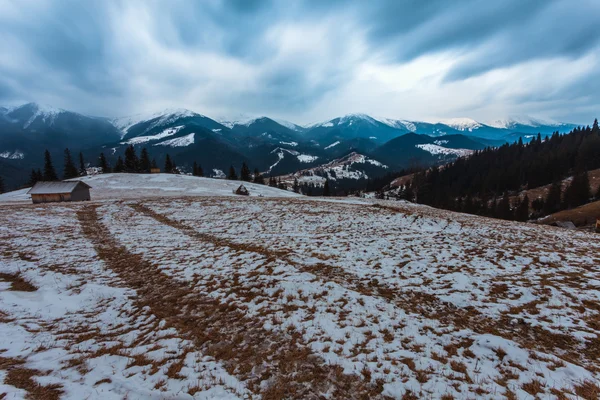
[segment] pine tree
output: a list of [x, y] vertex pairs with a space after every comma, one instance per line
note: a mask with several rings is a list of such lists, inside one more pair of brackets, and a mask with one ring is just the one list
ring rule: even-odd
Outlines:
[[87, 175], [84, 159], [82, 152], [80, 152], [79, 155], [79, 165], [80, 163], [79, 170], [79, 176], [83, 176]]
[[118, 158], [114, 168], [114, 172], [117, 173], [121, 173], [125, 171], [125, 165], [121, 156], [118, 156]]
[[323, 188], [323, 196], [329, 196], [331, 195], [330, 190], [330, 185], [328, 177], [325, 181]]
[[77, 168], [76, 168], [71, 156], [70, 150], [67, 148], [64, 152], [64, 160], [63, 179], [70, 179], [74, 178], [78, 176], [78, 172]]
[[544, 202], [543, 214], [546, 215], [552, 214], [559, 210], [561, 206], [561, 197], [562, 190], [560, 181], [554, 181], [549, 190], [548, 194]]
[[44, 174], [43, 179], [46, 181], [57, 181], [58, 177], [54, 168], [52, 161], [51, 156], [48, 150], [46, 150], [45, 153]]
[[169, 154], [166, 155], [164, 171], [166, 173], [172, 173], [173, 171], [173, 164], [172, 162]]
[[43, 180], [43, 174], [42, 174], [40, 169], [37, 170], [33, 169], [32, 170], [30, 176], [29, 184], [30, 186], [34, 186], [35, 184], [36, 183]]
[[515, 213], [515, 219], [518, 221], [526, 222], [529, 218], [529, 199], [527, 195], [525, 195], [525, 197], [521, 200], [516, 208]]
[[105, 157], [104, 153], [100, 153], [98, 164], [98, 167], [102, 169], [102, 173], [110, 173], [111, 171], [110, 167]]
[[153, 158], [151, 164], [151, 168], [153, 169], [157, 169], [158, 167], [158, 163], [157, 165], [156, 159]]
[[198, 165], [197, 170], [197, 175], [195, 176], [201, 177], [205, 176], [204, 175], [203, 169], [201, 165]]
[[498, 205], [497, 213], [496, 217], [502, 219], [509, 220], [513, 219], [513, 216], [510, 207], [510, 202], [509, 197], [507, 192], [505, 192], [501, 200]]
[[587, 171], [582, 171], [575, 174], [570, 184], [565, 191], [563, 202], [563, 208], [573, 208], [588, 203], [591, 196], [591, 192], [589, 183], [589, 179]]
[[242, 166], [240, 172], [240, 179], [244, 181], [250, 182], [252, 179], [251, 173], [246, 163], [244, 162], [243, 161]]
[[255, 183], [264, 185], [265, 184], [264, 177], [262, 176], [257, 168], [255, 168], [253, 176], [253, 182]]
[[234, 167], [232, 166], [230, 166], [229, 173], [227, 177], [227, 179], [232, 180], [237, 180], [238, 178]]
[[296, 193], [300, 193], [300, 188], [299, 183], [297, 178], [294, 178], [293, 189], [294, 192]]
[[139, 161], [133, 145], [129, 145], [125, 151], [125, 160], [124, 164], [125, 168], [125, 172], [134, 173], [139, 171]]
[[151, 164], [148, 152], [146, 148], [144, 146], [141, 151], [139, 162], [139, 171], [143, 173], [148, 173], [150, 172]]
[[1, 175], [0, 177], [0, 194], [5, 192], [6, 188], [5, 187], [4, 181]]
[[270, 176], [269, 181], [269, 186], [272, 187], [277, 187], [277, 180], [272, 176]]
[[280, 179], [282, 178], [279, 178], [277, 184], [278, 189], [287, 190], [287, 184]]

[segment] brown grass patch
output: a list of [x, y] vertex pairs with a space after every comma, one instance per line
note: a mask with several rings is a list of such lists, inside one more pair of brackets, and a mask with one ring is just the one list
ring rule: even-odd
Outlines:
[[17, 291], [32, 292], [39, 289], [32, 284], [21, 277], [19, 273], [12, 274], [8, 273], [0, 273], [0, 280], [11, 283], [11, 286], [9, 290], [13, 291]]

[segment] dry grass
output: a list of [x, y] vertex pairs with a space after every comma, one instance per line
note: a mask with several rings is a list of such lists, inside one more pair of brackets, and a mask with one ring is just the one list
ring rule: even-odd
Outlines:
[[4, 383], [26, 391], [27, 393], [26, 398], [33, 400], [59, 400], [63, 392], [60, 385], [48, 385], [44, 386], [37, 383], [34, 379], [35, 376], [41, 376], [45, 374], [40, 371], [24, 367], [24, 361], [19, 359], [0, 357], [0, 369], [6, 370], [6, 375], [4, 379]]
[[[98, 254], [108, 267], [137, 292], [136, 305], [141, 309], [147, 308], [160, 320], [166, 321], [168, 327], [172, 327], [189, 336], [201, 352], [220, 361], [229, 373], [244, 381], [252, 392], [261, 394], [264, 399], [314, 397], [316, 393], [330, 392], [339, 397], [353, 397], [357, 395], [372, 397], [380, 395], [380, 388], [359, 376], [343, 374], [337, 366], [327, 364], [303, 345], [296, 334], [287, 335], [265, 330], [261, 321], [250, 318], [234, 304], [224, 304], [214, 297], [204, 295], [186, 284], [170, 278], [140, 256], [129, 252], [112, 238], [107, 228], [100, 223], [95, 206], [90, 206], [78, 212], [83, 232], [92, 242]], [[265, 381], [272, 382], [268, 387], [260, 386]], [[176, 365], [171, 375], [178, 376]], [[244, 245], [242, 251], [249, 250]]]
[[9, 290], [16, 291], [32, 292], [37, 290], [38, 288], [23, 278], [17, 273], [13, 274], [7, 273], [0, 273], [0, 281], [3, 281], [11, 283], [11, 286]]

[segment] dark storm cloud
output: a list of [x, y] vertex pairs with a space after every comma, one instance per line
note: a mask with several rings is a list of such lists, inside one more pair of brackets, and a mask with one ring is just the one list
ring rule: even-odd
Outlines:
[[[600, 0], [410, 0], [338, 1], [300, 0], [296, 1], [224, 0], [191, 1], [55, 0], [0, 0], [0, 49], [4, 56], [0, 63], [0, 103], [28, 100], [62, 99], [60, 106], [115, 114], [137, 109], [142, 101], [148, 106], [186, 102], [187, 106], [207, 107], [231, 112], [286, 113], [309, 113], [327, 96], [332, 96], [358, 81], [364, 65], [381, 65], [387, 68], [402, 67], [422, 57], [444, 54], [454, 60], [447, 68], [433, 77], [440, 89], [502, 69], [527, 68], [528, 63], [565, 59], [578, 61], [599, 50], [598, 16], [600, 12]], [[587, 98], [594, 104], [600, 103], [598, 96], [588, 91], [585, 81], [598, 78], [593, 68], [581, 71], [581, 75], [543, 93], [524, 93], [519, 88], [502, 100], [549, 103], [559, 95], [565, 100]], [[400, 101], [387, 86], [381, 93], [371, 93], [369, 98], [386, 103]], [[494, 101], [495, 88], [490, 86], [473, 95]], [[579, 115], [579, 111], [572, 110], [563, 114]], [[599, 59], [591, 57], [589, 63], [597, 63]], [[433, 110], [440, 115], [449, 110]], [[402, 93], [410, 99], [411, 91]], [[554, 77], [548, 76], [550, 86]]]

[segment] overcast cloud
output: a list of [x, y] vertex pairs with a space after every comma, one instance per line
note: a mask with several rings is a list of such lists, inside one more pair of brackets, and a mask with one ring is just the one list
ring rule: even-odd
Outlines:
[[94, 115], [116, 116], [180, 106], [211, 116], [266, 115], [304, 124], [354, 112], [396, 118], [432, 120], [453, 117], [468, 117], [485, 121], [516, 115], [527, 115], [589, 125], [600, 109], [600, 0], [442, 0], [320, 1], [114, 0], [0, 0], [0, 105], [35, 101]]

